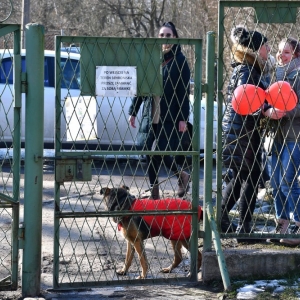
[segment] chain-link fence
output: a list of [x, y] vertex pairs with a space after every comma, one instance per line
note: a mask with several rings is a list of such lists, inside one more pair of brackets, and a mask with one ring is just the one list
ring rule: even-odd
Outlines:
[[[203, 193], [203, 184], [199, 186], [199, 151], [204, 132], [201, 124], [200, 107], [205, 110], [205, 103], [200, 97], [201, 64], [201, 40], [180, 39], [176, 45], [171, 44], [168, 55], [162, 56], [162, 39], [79, 38], [56, 37], [57, 54], [62, 42], [76, 45], [77, 55], [69, 50], [67, 59], [57, 58], [56, 82], [57, 86], [56, 119], [56, 211], [54, 267], [57, 288], [80, 285], [101, 285], [116, 281], [125, 283], [144, 276], [151, 281], [189, 279], [188, 273], [197, 271], [197, 248], [184, 252], [181, 259], [184, 263], [170, 272], [162, 270], [171, 264], [181, 244], [187, 246], [194, 237], [197, 242], [199, 193]], [[130, 204], [118, 205], [110, 203], [106, 205], [101, 191], [105, 194], [106, 188], [114, 189], [124, 185], [129, 188], [129, 192], [137, 202], [146, 206], [133, 214]], [[141, 234], [145, 238], [142, 225], [136, 223], [135, 217], [144, 221], [148, 210], [153, 219], [150, 224], [146, 222], [151, 230], [158, 225], [157, 232], [143, 242], [142, 257], [134, 256], [131, 268], [129, 260], [134, 254], [133, 249], [127, 250], [126, 238], [135, 234], [133, 244]], [[176, 232], [176, 223], [183, 214], [185, 221], [179, 224], [179, 238], [172, 249], [172, 237]], [[178, 200], [187, 205], [185, 209], [177, 204], [165, 207], [162, 213], [155, 204], [163, 205]], [[148, 258], [148, 272], [142, 272], [144, 253]], [[165, 227], [173, 233], [165, 236], [163, 224], [157, 225], [161, 217]], [[123, 202], [122, 196], [108, 197], [109, 201]], [[157, 122], [153, 123], [156, 114], [158, 115]], [[150, 121], [145, 130], [145, 121]], [[144, 136], [143, 143], [138, 139]], [[191, 84], [194, 91], [191, 96]]]
[[[193, 279], [198, 270], [197, 247], [191, 247], [179, 259], [184, 262], [169, 272], [160, 272], [171, 264], [179, 246], [198, 245], [198, 208], [204, 193], [203, 178], [211, 189], [210, 176], [199, 171], [199, 154], [205, 150], [204, 141], [212, 137], [217, 160], [217, 190], [223, 185], [223, 195], [218, 194], [217, 211], [222, 238], [237, 238], [239, 242], [257, 242], [270, 239], [281, 244], [298, 245], [299, 160], [298, 90], [298, 40], [299, 14], [298, 1], [220, 1], [218, 48], [217, 93], [214, 105], [214, 126], [205, 129], [205, 111], [208, 104], [201, 94], [202, 65], [201, 40], [179, 39], [176, 45], [173, 40], [72, 37], [56, 37], [55, 54], [45, 51], [45, 91], [51, 100], [45, 102], [45, 141], [55, 143], [55, 213], [54, 288], [108, 285], [113, 282], [126, 283], [145, 276], [150, 282], [185, 280]], [[15, 93], [11, 78], [15, 67], [20, 75], [23, 68], [18, 50], [12, 50], [14, 34], [5, 32], [0, 41], [4, 49], [1, 53], [0, 137], [4, 150], [1, 160], [0, 228], [2, 253], [0, 263], [1, 281], [5, 286], [17, 273], [11, 265], [16, 249], [13, 245], [17, 230], [8, 222], [18, 219], [16, 208], [19, 198], [19, 171], [20, 119], [21, 97]], [[160, 217], [171, 232], [165, 240], [162, 225], [142, 243], [142, 253], [148, 257], [146, 275], [141, 271], [145, 265], [125, 243], [133, 229], [135, 236], [148, 230]], [[122, 198], [110, 197], [109, 189], [127, 186], [132, 197], [126, 194], [123, 210]], [[176, 205], [161, 211], [150, 205], [177, 200], [186, 204], [186, 208]], [[178, 230], [182, 237], [171, 238], [179, 216], [185, 217]], [[141, 210], [133, 211], [134, 198], [147, 202]], [[117, 200], [116, 207], [104, 201], [105, 194], [109, 202]], [[67, 48], [61, 53], [61, 45], [74, 45]], [[145, 218], [150, 216], [154, 218], [148, 225]], [[16, 76], [20, 83], [14, 86], [21, 88], [21, 76]], [[217, 121], [220, 129], [216, 138]]]
[[[20, 27], [16, 25], [0, 25], [1, 34], [0, 43], [2, 46], [0, 52], [0, 142], [1, 146], [0, 155], [0, 241], [1, 245], [0, 256], [0, 289], [16, 289], [18, 285], [18, 237], [19, 215], [19, 191], [20, 167], [20, 94], [15, 94], [12, 78], [13, 71], [20, 67], [20, 60], [15, 56], [18, 55], [19, 48], [14, 49], [14, 44], [20, 42]], [[20, 83], [20, 78], [17, 78], [16, 84]], [[14, 57], [16, 62], [12, 63]]]
[[[300, 54], [299, 50], [299, 1], [253, 1], [220, 1], [219, 24], [218, 101], [222, 111], [222, 132], [219, 136], [219, 157], [222, 157], [224, 188], [222, 194], [218, 196], [219, 210], [221, 214], [220, 229], [223, 237], [237, 237], [239, 242], [257, 242], [266, 240], [294, 246], [300, 244], [297, 238], [299, 219], [299, 131], [299, 71], [298, 62]], [[220, 168], [217, 176], [221, 177]]]
[[60, 35], [61, 33], [62, 32], [58, 30], [54, 30], [52, 31], [47, 31], [45, 34], [45, 49], [48, 50], [54, 50], [55, 48], [55, 37], [56, 35]]

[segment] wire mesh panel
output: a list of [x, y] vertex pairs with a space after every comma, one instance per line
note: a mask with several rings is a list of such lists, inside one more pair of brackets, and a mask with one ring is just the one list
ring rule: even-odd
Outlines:
[[[220, 216], [220, 229], [223, 237], [237, 237], [238, 242], [253, 242], [268, 241], [294, 246], [300, 244], [297, 238], [299, 217], [299, 161], [298, 157], [299, 141], [299, 88], [299, 26], [300, 18], [298, 1], [221, 1], [219, 15], [218, 94], [219, 112], [222, 116], [219, 123], [220, 127], [218, 157], [222, 157], [223, 193], [218, 195], [218, 201]], [[217, 172], [220, 179], [222, 172]], [[294, 241], [289, 240], [293, 235]]]
[[[197, 260], [198, 248], [186, 250], [192, 238], [197, 241], [199, 216], [199, 194], [203, 193], [203, 185], [199, 185], [199, 153], [203, 148], [205, 99], [201, 99], [201, 40], [179, 39], [170, 52], [171, 58], [180, 53], [181, 62], [174, 60], [164, 61], [161, 49], [166, 42], [161, 39], [143, 39], [56, 37], [56, 188], [54, 267], [54, 288], [107, 285], [115, 282], [126, 283], [140, 278], [147, 281], [176, 280], [187, 280], [196, 273], [200, 264]], [[60, 47], [62, 43], [71, 43], [78, 53], [77, 61], [68, 47], [68, 57], [63, 64], [60, 59]], [[144, 133], [147, 115], [158, 113], [158, 106], [162, 109], [155, 126], [150, 123]], [[173, 101], [151, 108], [152, 104], [163, 102], [164, 97], [171, 97]], [[155, 163], [155, 179], [150, 183], [148, 175]], [[171, 78], [164, 64], [173, 69], [176, 79]], [[185, 127], [179, 132], [179, 121], [184, 121]], [[143, 250], [135, 254], [131, 244]], [[176, 261], [174, 270], [168, 269], [175, 257]], [[139, 140], [143, 133], [145, 138], [143, 143]], [[164, 161], [168, 155], [171, 165]], [[180, 237], [174, 236], [177, 227]], [[128, 119], [134, 116], [134, 124]], [[171, 96], [166, 94], [166, 85]], [[169, 128], [160, 124], [171, 124]], [[128, 247], [126, 239], [131, 241]], [[193, 224], [193, 217], [198, 221]], [[164, 235], [164, 230], [171, 231]], [[177, 261], [182, 263], [177, 267]], [[166, 230], [160, 222], [164, 223]]]
[[13, 75], [20, 67], [20, 50], [18, 46], [14, 47], [20, 43], [20, 27], [17, 25], [0, 25], [0, 103], [0, 142], [1, 146], [0, 153], [0, 248], [0, 289], [17, 289], [18, 285], [18, 238], [19, 216], [19, 192], [20, 170], [20, 101], [21, 97], [20, 88], [15, 90], [15, 86], [20, 86], [20, 76]]

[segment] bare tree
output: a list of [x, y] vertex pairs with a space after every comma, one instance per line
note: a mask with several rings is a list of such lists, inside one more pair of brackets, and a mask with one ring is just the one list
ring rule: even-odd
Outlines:
[[10, 0], [1, 0], [0, 3], [0, 22], [15, 24], [17, 23], [21, 24], [21, 20], [22, 6], [21, 8], [22, 1]]
[[[155, 37], [162, 23], [166, 21], [173, 21], [177, 26], [182, 37], [201, 38], [205, 35], [207, 29], [217, 28], [217, 0], [71, 0], [66, 0], [62, 1], [54, 0], [30, 0], [31, 14], [31, 21], [40, 23], [44, 25], [46, 33], [51, 31], [62, 32], [66, 35], [112, 36], [131, 37]], [[21, 9], [19, 0], [11, 0], [14, 5], [14, 11], [8, 23], [21, 23]], [[2, 12], [2, 7], [7, 7], [3, 3], [10, 0], [3, 0], [0, 7]]]
[[153, 37], [160, 26], [163, 16], [167, 0], [157, 1], [159, 0], [142, 0], [144, 1], [128, 0], [124, 1], [120, 0], [103, 0], [101, 1], [103, 9], [108, 12], [108, 20], [110, 24], [111, 28], [115, 33], [115, 35], [127, 36], [136, 37]]

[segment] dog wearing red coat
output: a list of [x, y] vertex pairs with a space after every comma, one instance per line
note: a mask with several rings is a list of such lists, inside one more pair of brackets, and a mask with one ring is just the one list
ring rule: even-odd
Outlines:
[[[161, 235], [170, 240], [174, 251], [174, 258], [171, 265], [161, 270], [164, 273], [169, 273], [181, 263], [182, 259], [182, 246], [189, 250], [189, 245], [188, 241], [192, 233], [191, 225], [192, 221], [191, 214], [178, 214], [130, 216], [113, 217], [113, 221], [118, 224], [118, 228], [122, 233], [127, 242], [127, 248], [125, 262], [123, 267], [115, 272], [119, 275], [125, 275], [130, 267], [135, 253], [139, 253], [138, 254], [142, 270], [141, 276], [136, 279], [145, 279], [148, 269], [148, 262], [145, 253], [143, 240]], [[172, 198], [168, 199], [151, 200], [147, 199], [137, 199], [130, 194], [127, 187], [120, 187], [118, 188], [103, 188], [100, 192], [102, 195], [108, 211], [125, 211], [125, 210], [145, 212], [146, 211], [172, 211], [176, 210], [180, 211], [184, 210], [191, 211], [191, 202], [185, 200]], [[198, 249], [198, 257], [197, 266], [199, 271], [202, 261], [202, 254]], [[198, 220], [202, 219], [202, 210], [200, 206], [198, 208]]]

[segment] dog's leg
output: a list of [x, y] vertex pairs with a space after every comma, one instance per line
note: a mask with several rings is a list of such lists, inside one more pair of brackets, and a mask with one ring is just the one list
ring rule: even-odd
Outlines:
[[143, 237], [138, 229], [136, 225], [133, 221], [129, 221], [131, 222], [124, 224], [124, 226], [122, 230], [122, 234], [123, 234], [127, 241], [127, 251], [125, 261], [123, 268], [117, 271], [117, 274], [121, 275], [125, 275], [131, 265], [134, 255], [135, 252], [137, 252], [141, 266], [142, 270], [142, 272], [141, 276], [138, 276], [137, 279], [144, 279], [146, 276], [148, 269], [148, 263], [145, 252], [143, 242]]
[[124, 265], [121, 269], [115, 271], [119, 275], [126, 275], [127, 272], [129, 268], [130, 267], [134, 256], [135, 250], [131, 243], [127, 239], [127, 247], [125, 260]]
[[[197, 270], [199, 271], [201, 267], [202, 263], [202, 255], [200, 251], [198, 249], [197, 265]], [[188, 244], [186, 241], [182, 241], [182, 244], [189, 252], [190, 250], [189, 242]]]
[[171, 240], [172, 247], [174, 251], [174, 258], [172, 263], [169, 267], [165, 268], [164, 268], [160, 271], [164, 273], [169, 273], [181, 263], [182, 259], [182, 254], [181, 250], [182, 246], [182, 241], [176, 240]]
[[136, 251], [138, 254], [140, 263], [142, 268], [142, 272], [141, 276], [139, 276], [135, 279], [142, 279], [146, 278], [146, 276], [148, 269], [148, 262], [145, 251], [143, 243], [143, 239], [141, 237], [137, 236], [134, 242], [134, 247]]

